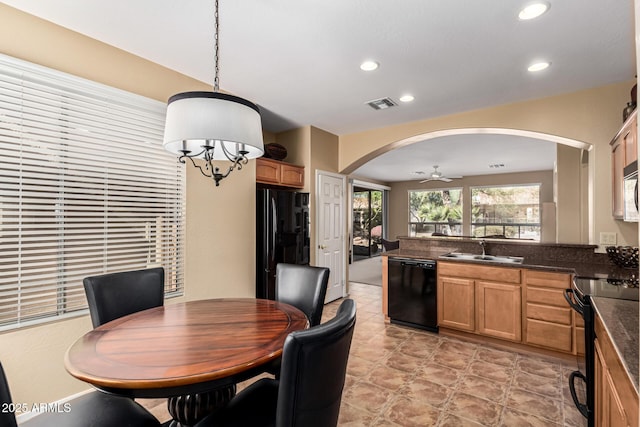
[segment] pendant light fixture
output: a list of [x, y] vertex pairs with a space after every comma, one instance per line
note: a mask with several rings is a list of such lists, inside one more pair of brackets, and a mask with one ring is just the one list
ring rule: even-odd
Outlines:
[[[235, 96], [219, 92], [219, 13], [218, 0], [215, 0], [215, 32], [214, 47], [215, 69], [213, 92], [199, 91], [178, 93], [169, 98], [167, 108], [164, 139], [164, 149], [177, 155], [180, 162], [185, 164], [187, 159], [205, 176], [213, 179], [218, 187], [221, 180], [225, 178], [235, 169], [241, 170], [248, 160], [262, 156], [264, 152], [260, 111], [257, 106], [248, 100]], [[222, 160], [231, 162], [226, 172], [222, 172], [213, 162]], [[195, 158], [204, 160], [204, 167], [197, 164]]]

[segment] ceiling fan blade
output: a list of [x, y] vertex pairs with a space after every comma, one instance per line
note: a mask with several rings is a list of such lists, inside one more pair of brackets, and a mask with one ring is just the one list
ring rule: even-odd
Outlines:
[[434, 178], [429, 178], [421, 181], [418, 183], [423, 183], [432, 181], [436, 181], [451, 182], [452, 180], [448, 178], [444, 177], [432, 177]]

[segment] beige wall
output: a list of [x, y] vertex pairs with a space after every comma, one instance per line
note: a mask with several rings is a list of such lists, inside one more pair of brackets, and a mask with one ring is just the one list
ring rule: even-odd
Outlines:
[[593, 146], [590, 156], [590, 183], [594, 196], [591, 233], [597, 239], [600, 231], [618, 233], [618, 244], [638, 245], [638, 225], [614, 220], [611, 215], [611, 179], [609, 143], [621, 126], [621, 111], [630, 97], [630, 89], [635, 81], [629, 81], [563, 95], [533, 100], [430, 119], [394, 126], [341, 136], [340, 141], [340, 170], [344, 173], [350, 173], [363, 163], [392, 148], [402, 146], [408, 138], [443, 130], [469, 128], [499, 128], [523, 130], [558, 136], [588, 143]]
[[540, 203], [553, 202], [553, 171], [534, 172], [505, 174], [473, 176], [461, 178], [448, 183], [444, 182], [429, 182], [421, 184], [417, 181], [407, 181], [390, 184], [391, 189], [389, 193], [389, 230], [388, 235], [390, 239], [409, 235], [408, 225], [409, 221], [408, 200], [408, 190], [457, 188], [462, 188], [463, 192], [463, 235], [470, 235], [471, 208], [470, 203], [470, 186], [480, 186], [514, 184], [541, 184], [540, 191]]
[[316, 184], [315, 175], [317, 170], [337, 172], [338, 164], [338, 149], [339, 142], [337, 136], [312, 126], [306, 126], [276, 134], [277, 142], [287, 148], [287, 156], [286, 161], [291, 163], [305, 166], [305, 175], [303, 191], [310, 193], [310, 264], [315, 266], [316, 252], [316, 208], [315, 204], [316, 190]]
[[581, 150], [559, 144], [557, 144], [557, 170], [556, 182], [557, 186], [555, 198], [556, 206], [556, 221], [557, 225], [556, 236], [556, 241], [564, 243], [589, 243], [589, 235], [583, 227], [589, 211], [581, 208], [584, 195], [582, 189], [587, 183], [583, 183], [581, 169]]
[[[186, 299], [193, 299], [228, 296], [255, 296], [255, 162], [251, 161], [241, 172], [234, 172], [216, 188], [212, 181], [203, 177], [192, 168], [187, 170]], [[104, 44], [0, 4], [0, 52], [12, 56], [162, 101], [175, 93], [188, 90], [210, 90], [210, 85], [192, 79]], [[88, 316], [0, 333], [0, 358], [8, 375], [14, 400], [23, 403], [49, 402], [88, 388], [87, 384], [74, 379], [64, 371], [63, 363], [65, 351], [76, 339], [92, 328]]]
[[302, 191], [310, 191], [312, 177], [309, 171], [309, 167], [311, 160], [311, 126], [305, 126], [303, 127], [276, 134], [276, 141], [287, 149], [287, 157], [284, 159], [286, 162], [306, 167], [304, 178], [304, 186]]

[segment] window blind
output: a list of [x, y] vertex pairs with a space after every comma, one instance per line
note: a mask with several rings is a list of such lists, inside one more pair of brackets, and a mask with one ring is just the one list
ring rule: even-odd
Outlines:
[[84, 314], [87, 307], [82, 279], [91, 275], [161, 266], [165, 269], [165, 297], [183, 294], [185, 230], [185, 168], [162, 147], [166, 105], [160, 102], [56, 71], [0, 55], [0, 330], [72, 315]]

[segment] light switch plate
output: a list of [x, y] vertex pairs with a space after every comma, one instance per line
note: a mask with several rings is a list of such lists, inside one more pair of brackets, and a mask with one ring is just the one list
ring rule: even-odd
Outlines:
[[615, 246], [617, 241], [617, 236], [616, 232], [600, 232], [600, 236], [599, 243], [600, 245], [609, 246]]

